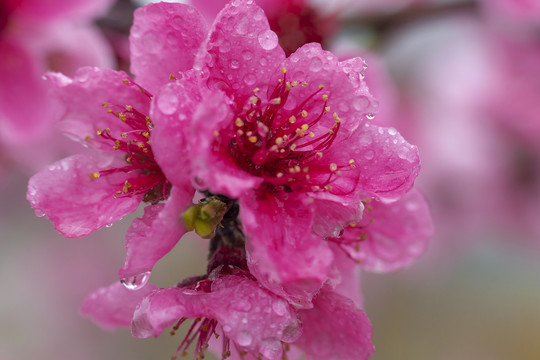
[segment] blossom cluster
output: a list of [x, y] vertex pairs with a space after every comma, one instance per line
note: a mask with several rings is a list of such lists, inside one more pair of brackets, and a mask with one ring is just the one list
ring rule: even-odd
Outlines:
[[[126, 234], [126, 260], [118, 275], [120, 281], [96, 291], [85, 300], [81, 311], [106, 328], [130, 326], [135, 337], [159, 336], [169, 326], [175, 331], [183, 324], [193, 319], [174, 356], [186, 354], [193, 345], [196, 358], [202, 358], [208, 346], [226, 358], [286, 359], [300, 352], [308, 359], [367, 359], [373, 352], [371, 324], [363, 310], [358, 285], [358, 267], [382, 273], [407, 266], [425, 250], [432, 227], [427, 203], [413, 185], [420, 168], [418, 151], [393, 128], [378, 126], [373, 116], [379, 106], [363, 80], [367, 64], [360, 58], [341, 60], [315, 43], [305, 44], [287, 57], [261, 8], [251, 0], [233, 0], [221, 10], [210, 27], [195, 7], [174, 3], [149, 4], [136, 11], [130, 35], [132, 79], [126, 72], [89, 67], [79, 69], [72, 78], [60, 73], [46, 74], [52, 92], [63, 107], [60, 129], [87, 148], [84, 152], [59, 160], [30, 178], [27, 198], [38, 215], [45, 216], [67, 237], [83, 237], [116, 221], [144, 205], [144, 215], [134, 220]], [[155, 265], [190, 230], [210, 240], [207, 272], [161, 289], [148, 281]]]

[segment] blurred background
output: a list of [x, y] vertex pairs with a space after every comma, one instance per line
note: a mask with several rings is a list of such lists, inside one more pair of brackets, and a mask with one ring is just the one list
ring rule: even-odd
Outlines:
[[[395, 127], [421, 151], [422, 169], [416, 185], [426, 196], [432, 209], [436, 232], [426, 253], [407, 269], [389, 274], [364, 274], [362, 284], [366, 311], [374, 326], [375, 359], [470, 360], [540, 359], [540, 71], [540, 0], [325, 0], [265, 1], [260, 2], [287, 53], [306, 42], [317, 41], [340, 57], [361, 56], [367, 60], [366, 80], [381, 105], [375, 121]], [[183, 337], [165, 335], [157, 339], [132, 339], [129, 330], [104, 331], [77, 313], [82, 300], [93, 290], [113, 282], [124, 260], [124, 236], [131, 220], [141, 212], [83, 239], [64, 239], [47, 220], [36, 217], [25, 198], [27, 179], [46, 164], [82, 150], [55, 130], [58, 113], [40, 77], [45, 71], [60, 71], [70, 76], [79, 66], [91, 65], [129, 70], [129, 32], [133, 10], [146, 1], [110, 0], [0, 0], [0, 360], [53, 359], [169, 359]], [[151, 281], [165, 288], [180, 279], [205, 272], [207, 241], [188, 236], [154, 270]], [[192, 0], [211, 22], [224, 0]]]

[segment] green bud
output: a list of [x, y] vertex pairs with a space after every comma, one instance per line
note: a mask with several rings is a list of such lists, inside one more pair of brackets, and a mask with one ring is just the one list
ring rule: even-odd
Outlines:
[[215, 233], [215, 229], [220, 223], [228, 209], [225, 203], [215, 197], [209, 197], [200, 201], [199, 203], [192, 206], [185, 211], [183, 216], [187, 231], [194, 230], [200, 236], [204, 238], [212, 238]]

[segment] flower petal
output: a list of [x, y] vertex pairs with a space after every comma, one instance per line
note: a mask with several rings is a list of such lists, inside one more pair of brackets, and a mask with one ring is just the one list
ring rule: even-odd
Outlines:
[[134, 312], [136, 307], [140, 301], [154, 291], [158, 289], [156, 285], [150, 284], [139, 290], [135, 291], [129, 290], [123, 286], [120, 282], [116, 282], [107, 287], [103, 287], [95, 291], [86, 298], [81, 306], [80, 310], [81, 314], [89, 317], [97, 324], [106, 329], [114, 329], [120, 327], [129, 327], [132, 321]]
[[210, 33], [207, 43], [201, 48], [195, 66], [207, 66], [212, 84], [222, 89], [228, 95], [235, 98], [237, 103], [242, 105], [247, 98], [252, 95], [252, 90], [257, 87], [265, 91], [268, 85], [268, 79], [278, 68], [285, 55], [278, 42], [278, 37], [270, 28], [263, 10], [251, 0], [239, 0], [230, 3], [218, 14]]
[[91, 1], [85, 0], [54, 0], [45, 2], [40, 0], [26, 0], [22, 1], [17, 1], [16, 15], [35, 21], [42, 22], [49, 22], [55, 20], [65, 19], [80, 20], [89, 20], [105, 13], [109, 7], [113, 4], [114, 0], [95, 0]]
[[[114, 112], [124, 110], [129, 105], [139, 112], [145, 115], [149, 114], [150, 100], [147, 93], [143, 93], [140, 88], [133, 83], [125, 72], [106, 69], [102, 69], [87, 67], [78, 70], [72, 79], [58, 73], [49, 73], [45, 75], [51, 83], [53, 92], [66, 109], [59, 125], [60, 129], [69, 136], [83, 144], [109, 151], [114, 151], [112, 142], [97, 135], [97, 131], [107, 128], [111, 130], [111, 135], [119, 140], [122, 132], [132, 130], [128, 125], [115, 116]], [[112, 109], [109, 114], [108, 108]]]
[[159, 290], [144, 299], [135, 311], [132, 330], [135, 337], [142, 337], [159, 336], [163, 330], [182, 317], [189, 318], [205, 317], [217, 320], [226, 336], [230, 339], [241, 349], [254, 354], [263, 353], [267, 359], [281, 359], [281, 341], [291, 342], [297, 339], [300, 334], [300, 326], [297, 320], [295, 310], [287, 302], [261, 287], [258, 283], [243, 276], [230, 275], [214, 280], [210, 292], [198, 292], [194, 290], [183, 288], [171, 288]]
[[134, 14], [134, 24], [131, 29], [130, 38], [131, 70], [135, 76], [138, 83], [145, 87], [151, 92], [157, 92], [160, 87], [170, 81], [169, 77], [172, 73], [175, 77], [179, 72], [188, 70], [192, 68], [196, 53], [207, 34], [207, 26], [204, 19], [196, 9], [189, 5], [163, 2], [164, 3], [149, 4], [136, 10]]
[[410, 144], [393, 128], [384, 128], [365, 123], [352, 138], [358, 139], [352, 143], [355, 163], [360, 173], [359, 190], [368, 196], [384, 200], [395, 200], [400, 198], [412, 187], [420, 168], [419, 156], [417, 147]]
[[98, 171], [120, 166], [125, 163], [123, 158], [103, 153], [75, 155], [58, 161], [37, 173], [29, 180], [27, 198], [38, 215], [45, 215], [54, 225], [57, 230], [67, 237], [83, 237], [98, 229], [119, 219], [127, 214], [136, 210], [143, 196], [124, 197], [115, 198], [116, 190], [122, 189], [125, 179], [125, 174], [114, 173], [92, 180], [89, 175]]
[[378, 201], [370, 202], [367, 207], [369, 210], [365, 212], [365, 219], [355, 228], [347, 229], [344, 238], [359, 237], [363, 235], [367, 238], [360, 243], [360, 250], [351, 252], [352, 256], [360, 261], [362, 267], [369, 271], [386, 272], [396, 270], [407, 266], [427, 249], [429, 236], [432, 236], [434, 230], [429, 208], [421, 193], [415, 189], [413, 189], [398, 201], [387, 204]]
[[165, 203], [158, 204], [146, 207], [143, 217], [135, 219], [132, 223], [126, 235], [126, 259], [124, 267], [119, 270], [119, 278], [121, 279], [141, 274], [152, 270], [156, 262], [169, 252], [176, 244], [181, 237], [186, 231], [184, 222], [182, 216], [183, 211], [192, 204], [192, 199], [194, 190], [188, 186], [181, 189], [174, 187], [171, 189], [171, 193]]
[[334, 292], [323, 290], [314, 300], [314, 309], [299, 310], [300, 318], [303, 325], [303, 334], [294, 344], [302, 349], [305, 353], [307, 360], [325, 359], [332, 360], [346, 360], [353, 359], [360, 360], [367, 359], [374, 351], [374, 347], [371, 341], [372, 333], [372, 326], [364, 312], [356, 308], [352, 301]]
[[257, 198], [246, 196], [240, 199], [240, 216], [247, 239], [246, 246], [248, 253], [248, 263], [250, 270], [263, 285], [276, 293], [301, 306], [310, 306], [311, 299], [327, 278], [329, 269], [333, 259], [333, 255], [327, 244], [318, 237], [312, 234], [311, 230], [313, 219], [313, 207], [309, 203], [309, 199], [291, 193], [286, 201], [277, 197]]

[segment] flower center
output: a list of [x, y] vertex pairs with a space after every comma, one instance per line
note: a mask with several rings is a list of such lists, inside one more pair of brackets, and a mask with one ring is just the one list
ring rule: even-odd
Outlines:
[[[109, 142], [111, 142], [115, 151], [120, 151], [126, 154], [125, 158], [126, 164], [125, 166], [103, 170], [92, 173], [90, 177], [94, 179], [114, 173], [125, 173], [127, 178], [120, 188], [116, 192], [115, 197], [129, 197], [144, 194], [143, 201], [153, 203], [166, 199], [171, 186], [155, 160], [151, 145], [150, 136], [153, 126], [151, 119], [131, 105], [122, 105], [103, 103], [106, 112], [115, 117], [130, 128], [116, 137], [109, 128], [97, 130], [97, 135]], [[127, 85], [138, 87], [140, 91], [151, 99], [152, 95], [131, 80], [126, 78], [123, 82]]]
[[[308, 86], [307, 82], [287, 81], [286, 69], [282, 68], [283, 76], [267, 99], [262, 99], [257, 88], [240, 112], [236, 114], [232, 125], [233, 135], [228, 143], [218, 140], [214, 143], [217, 151], [228, 151], [236, 165], [248, 173], [264, 178], [267, 185], [287, 191], [321, 191], [332, 190], [331, 183], [344, 171], [355, 167], [353, 158], [346, 165], [333, 163], [323, 160], [324, 154], [332, 145], [336, 138], [341, 125], [341, 120], [337, 114], [329, 115], [328, 95], [323, 92], [325, 85], [319, 85], [318, 89], [309, 95], [296, 106], [285, 106], [294, 88]], [[318, 123], [332, 115], [334, 120], [330, 119], [330, 128], [326, 128]]]

